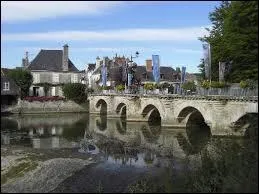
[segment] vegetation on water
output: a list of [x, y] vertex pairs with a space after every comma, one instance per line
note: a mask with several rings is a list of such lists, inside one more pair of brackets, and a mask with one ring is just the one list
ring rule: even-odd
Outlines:
[[24, 176], [24, 172], [25, 173], [32, 170], [36, 169], [37, 165], [38, 166], [37, 162], [27, 161], [26, 162], [22, 162], [8, 170], [8, 172], [4, 174], [1, 173], [1, 185], [4, 184], [10, 179], [19, 177]]

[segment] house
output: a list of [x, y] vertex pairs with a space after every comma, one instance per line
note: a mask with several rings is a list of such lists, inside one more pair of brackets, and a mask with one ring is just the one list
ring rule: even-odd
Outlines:
[[114, 71], [121, 71], [123, 66], [130, 61], [129, 60], [129, 59], [124, 57], [124, 56], [121, 57], [116, 55], [115, 57], [111, 59], [107, 57], [103, 57], [103, 59], [100, 59], [98, 56], [96, 59], [96, 63], [88, 64], [88, 66], [86, 70], [87, 83], [89, 87], [95, 88], [98, 86], [102, 86], [102, 70], [103, 64], [104, 62], [107, 68], [107, 80], [106, 85], [109, 86], [114, 86], [117, 79], [120, 79], [121, 74], [119, 73], [118, 72], [115, 76], [114, 73]]
[[43, 87], [39, 84], [43, 83], [47, 83], [51, 84], [51, 88], [46, 95], [53, 96], [63, 96], [62, 85], [66, 83], [81, 83], [81, 80], [85, 73], [79, 71], [72, 62], [69, 58], [69, 48], [67, 44], [63, 46], [63, 50], [41, 50], [35, 58], [29, 63], [28, 57], [28, 53], [26, 53], [26, 58], [22, 60], [23, 62], [23, 67], [27, 69], [32, 73], [33, 77], [33, 83], [30, 88], [29, 95], [32, 96], [43, 96], [45, 95]]
[[19, 96], [20, 94], [20, 89], [16, 84], [13, 79], [12, 79], [7, 76], [7, 72], [11, 69], [4, 68], [1, 68], [1, 107], [5, 105], [9, 105], [16, 104]]

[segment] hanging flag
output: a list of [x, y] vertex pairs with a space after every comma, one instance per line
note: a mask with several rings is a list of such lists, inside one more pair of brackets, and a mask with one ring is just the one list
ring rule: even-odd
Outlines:
[[204, 44], [202, 45], [203, 49], [204, 60], [205, 74], [205, 78], [209, 79], [210, 77], [210, 72], [211, 74], [210, 69], [211, 69], [210, 64], [211, 66], [210, 61], [211, 61], [210, 56], [210, 45], [208, 44]]
[[130, 73], [128, 73], [128, 86], [131, 86], [132, 82], [133, 75]]
[[219, 62], [219, 81], [223, 82], [224, 80], [224, 75], [226, 71], [226, 62]]
[[125, 62], [122, 66], [122, 81], [125, 82], [127, 81], [127, 63], [125, 60]]
[[102, 73], [102, 85], [105, 86], [106, 86], [107, 78], [107, 70], [106, 61], [106, 57], [103, 58]]
[[157, 84], [158, 83], [160, 82], [160, 66], [159, 55], [152, 55], [152, 59], [153, 73], [154, 80]]
[[181, 77], [181, 83], [184, 83], [185, 81], [186, 71], [186, 67], [184, 66], [182, 66]]

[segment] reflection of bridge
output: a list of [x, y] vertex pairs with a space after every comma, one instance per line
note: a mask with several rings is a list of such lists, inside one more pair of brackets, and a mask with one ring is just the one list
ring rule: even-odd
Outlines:
[[[183, 150], [183, 143], [185, 147], [191, 146], [186, 132], [183, 130], [176, 129], [172, 130], [167, 130], [165, 129], [161, 130], [159, 126], [151, 126], [146, 122], [127, 122], [125, 126], [122, 125], [121, 119], [117, 118], [107, 119], [101, 121], [100, 117], [95, 117], [90, 116], [90, 120], [89, 131], [106, 137], [112, 139], [116, 139], [124, 143], [124, 145], [130, 147], [134, 147], [138, 146], [147, 148], [165, 156], [171, 155], [172, 156], [176, 156], [183, 159], [187, 155], [195, 153], [189, 153], [188, 154], [188, 150]], [[99, 126], [97, 121], [101, 122], [105, 122], [107, 127], [104, 129]], [[181, 142], [184, 138], [185, 142]], [[208, 142], [204, 142], [204, 146], [205, 144]], [[197, 153], [201, 150], [199, 150], [196, 153]]]
[[151, 96], [129, 95], [125, 96], [113, 95], [89, 95], [90, 109], [90, 113], [95, 114], [105, 114], [109, 117], [117, 117], [126, 116], [126, 121], [146, 121], [161, 117], [161, 126], [172, 127], [180, 126], [185, 127], [187, 122], [191, 118], [199, 123], [203, 121], [210, 127], [213, 135], [222, 135], [231, 134], [235, 133], [232, 129], [238, 121], [247, 114], [254, 113], [258, 114], [258, 103], [257, 98], [247, 100], [239, 98], [235, 98], [215, 96], [197, 97], [189, 96], [185, 97], [167, 96]]

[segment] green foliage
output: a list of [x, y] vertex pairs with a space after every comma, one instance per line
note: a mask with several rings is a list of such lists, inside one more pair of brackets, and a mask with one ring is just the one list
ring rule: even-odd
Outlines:
[[222, 82], [212, 81], [210, 85], [210, 87], [215, 88], [223, 88], [227, 86], [228, 85], [224, 82]]
[[211, 47], [212, 65], [211, 64], [212, 76], [213, 81], [218, 79], [218, 65], [219, 61], [228, 62], [232, 64], [231, 70], [225, 77], [226, 81], [237, 82], [248, 79], [258, 80], [258, 5], [257, 1], [223, 1], [220, 6], [210, 13], [209, 18], [212, 23], [212, 27], [209, 31], [209, 36], [205, 36], [199, 39], [203, 42], [210, 43]]
[[244, 81], [243, 79], [240, 83], [240, 87], [242, 88], [246, 88], [253, 89], [255, 88], [255, 82], [252, 80], [249, 79]]
[[121, 91], [125, 90], [125, 86], [121, 84], [119, 85], [117, 85], [116, 88], [117, 91]]
[[82, 103], [86, 101], [87, 99], [86, 86], [84, 84], [78, 83], [67, 83], [69, 84], [65, 84], [62, 88], [64, 96], [69, 100], [71, 100], [77, 103]]
[[198, 77], [199, 79], [204, 80], [205, 78], [205, 68], [204, 59], [201, 59], [201, 62], [198, 66], [200, 72], [201, 72], [199, 76]]
[[113, 88], [110, 86], [101, 86], [100, 85], [99, 90], [109, 90]]
[[154, 90], [155, 88], [154, 84], [152, 83], [145, 83], [144, 85], [144, 89], [147, 90]]
[[207, 89], [211, 87], [212, 88], [223, 88], [228, 86], [227, 83], [223, 82], [212, 81], [211, 83], [207, 80], [203, 80], [201, 84], [201, 88], [202, 87], [206, 89]]
[[29, 71], [21, 69], [14, 69], [10, 71], [7, 76], [14, 80], [17, 85], [17, 86], [21, 88], [21, 99], [22, 99], [29, 94], [29, 89], [33, 82], [33, 77], [31, 73]]
[[210, 88], [210, 82], [207, 80], [203, 80], [201, 84], [201, 88], [202, 87], [206, 89]]
[[196, 86], [194, 82], [195, 81], [189, 81], [191, 82], [187, 82], [182, 85], [182, 88], [185, 90], [196, 91]]

